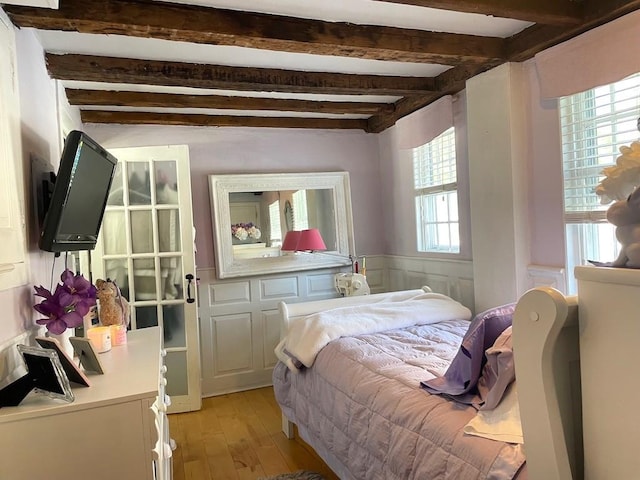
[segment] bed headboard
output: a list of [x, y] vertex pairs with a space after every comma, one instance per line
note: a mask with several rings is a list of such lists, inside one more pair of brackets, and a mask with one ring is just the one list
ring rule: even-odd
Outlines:
[[373, 303], [395, 301], [402, 301], [425, 292], [431, 292], [430, 287], [424, 286], [420, 289], [407, 290], [396, 292], [390, 292], [359, 296], [341, 297], [333, 299], [305, 302], [294, 304], [288, 304], [282, 301], [278, 305], [281, 321], [280, 335], [282, 339], [287, 331], [292, 320], [319, 312], [335, 308], [369, 304]]
[[529, 477], [533, 480], [576, 480], [584, 478], [584, 464], [582, 440], [578, 315], [577, 297], [566, 297], [559, 291], [550, 287], [538, 287], [527, 292], [518, 301], [513, 320], [513, 346], [520, 412], [526, 452]]

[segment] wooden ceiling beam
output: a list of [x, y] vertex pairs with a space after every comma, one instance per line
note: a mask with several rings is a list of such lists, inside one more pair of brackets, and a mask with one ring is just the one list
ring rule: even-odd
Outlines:
[[[606, 23], [631, 12], [640, 9], [640, 0], [615, 0], [604, 2], [597, 0], [587, 0], [585, 7], [585, 20], [579, 25], [571, 28], [546, 25], [534, 25], [507, 39], [508, 51], [508, 57], [510, 61], [519, 62], [529, 59], [539, 52], [545, 49], [574, 37], [579, 34]], [[374, 115], [369, 118], [369, 132], [379, 132], [393, 125], [399, 119], [429, 104], [443, 96], [461, 91], [465, 88], [466, 80], [482, 72], [499, 65], [499, 62], [488, 62], [483, 65], [469, 65], [456, 67], [444, 72], [436, 77], [437, 93], [415, 96], [408, 96], [396, 101], [394, 113]]]
[[393, 112], [389, 113], [382, 112], [379, 114], [371, 116], [368, 120], [368, 131], [375, 133], [381, 132], [393, 125], [401, 118], [428, 105], [438, 99], [446, 95], [454, 94], [464, 90], [466, 84], [466, 80], [478, 74], [497, 66], [497, 62], [493, 64], [489, 63], [483, 65], [458, 67], [449, 70], [436, 77], [437, 92], [425, 95], [417, 96], [407, 96], [397, 101]]
[[[640, 8], [640, 0], [614, 0], [607, 2], [607, 8], [598, 0], [588, 0], [585, 6], [586, 18], [580, 25], [571, 28], [543, 25], [535, 25], [514, 36], [507, 39], [509, 61], [525, 61], [544, 49], [562, 42], [590, 29], [606, 23]], [[415, 96], [408, 96], [397, 101], [394, 112], [387, 114], [383, 113], [369, 117], [369, 131], [376, 133], [380, 132], [393, 125], [399, 119], [429, 104], [443, 96], [461, 91], [465, 88], [466, 80], [482, 72], [499, 65], [499, 62], [488, 62], [483, 65], [473, 66], [469, 65], [453, 68], [439, 75], [436, 79], [437, 93]]]
[[612, 0], [604, 2], [597, 0], [587, 0], [584, 6], [585, 14], [583, 22], [579, 25], [567, 28], [543, 25], [534, 25], [507, 39], [507, 59], [516, 62], [527, 60], [543, 50], [563, 42], [583, 33], [636, 10], [640, 9], [640, 0]]
[[126, 83], [229, 90], [325, 94], [382, 95], [401, 96], [434, 92], [435, 83], [433, 78], [366, 75], [295, 71], [287, 70], [198, 64], [70, 54], [56, 54], [46, 53], [47, 70], [53, 79], [118, 83]]
[[358, 25], [341, 22], [331, 22], [171, 3], [127, 0], [63, 0], [58, 10], [52, 9], [6, 5], [2, 6], [16, 26], [50, 30], [74, 31], [95, 34], [111, 34], [218, 45], [227, 45], [290, 52], [407, 62], [452, 65], [469, 62], [480, 62], [504, 58], [504, 41], [500, 38], [427, 31], [381, 26]]
[[582, 23], [583, 15], [581, 2], [573, 0], [376, 0], [394, 3], [448, 10], [467, 13], [473, 13], [504, 18], [509, 18], [541, 24], [560, 26], [576, 25]]
[[[245, 91], [308, 93], [312, 94], [385, 95], [402, 97], [392, 105], [314, 101], [198, 95], [142, 94], [111, 92], [112, 97], [96, 100], [102, 93], [83, 94], [83, 102], [95, 101], [99, 105], [129, 105], [138, 108], [165, 106], [172, 108], [220, 108], [371, 115], [368, 120], [273, 117], [256, 117], [255, 123], [247, 117], [213, 116], [215, 125], [278, 126], [285, 128], [361, 128], [370, 132], [381, 132], [399, 119], [445, 95], [464, 89], [466, 80], [505, 61], [524, 61], [545, 49], [640, 8], [640, 0], [498, 0], [385, 0], [392, 2], [537, 21], [538, 23], [507, 39], [490, 38], [485, 44], [481, 37], [433, 33], [387, 27], [361, 26], [216, 9], [199, 6], [128, 0], [64, 0], [60, 11], [3, 5], [17, 25], [111, 34], [130, 34], [135, 36], [281, 50], [287, 52], [322, 53], [355, 57], [410, 61], [415, 51], [423, 61], [445, 60], [456, 66], [433, 78], [426, 78], [311, 72], [76, 55], [46, 55], [49, 72], [54, 79], [172, 86]], [[82, 115], [112, 119], [120, 115], [130, 123], [161, 122], [167, 124], [209, 124], [204, 115], [156, 114], [140, 112], [86, 112]], [[87, 9], [87, 15], [81, 18], [70, 10]], [[480, 48], [466, 46], [479, 40]], [[528, 10], [537, 12], [538, 17], [528, 16]], [[200, 22], [200, 12], [210, 23]], [[567, 8], [566, 1], [571, 1], [573, 11]], [[324, 121], [333, 126], [318, 126]]]
[[605, 1], [599, 0], [581, 0], [584, 2], [585, 16], [585, 21], [592, 21], [595, 19], [609, 18], [605, 21], [609, 21], [632, 12], [640, 8], [640, 0], [609, 0]]
[[215, 109], [256, 110], [326, 113], [331, 114], [348, 114], [371, 115], [384, 113], [388, 114], [394, 111], [394, 103], [340, 102], [288, 99], [213, 95], [198, 95], [121, 91], [72, 89], [66, 88], [66, 95], [71, 105], [118, 106], [144, 108], [153, 107]]
[[366, 119], [337, 119], [298, 117], [261, 117], [235, 116], [165, 113], [133, 112], [123, 112], [88, 110], [82, 110], [81, 119], [83, 123], [117, 124], [132, 125], [167, 125], [178, 126], [241, 127], [299, 128], [330, 129], [353, 129], [366, 130], [368, 126]]

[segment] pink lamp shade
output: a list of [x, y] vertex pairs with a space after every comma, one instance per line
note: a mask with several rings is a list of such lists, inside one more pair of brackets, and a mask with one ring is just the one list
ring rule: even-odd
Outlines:
[[300, 237], [302, 232], [300, 231], [288, 231], [285, 236], [281, 249], [283, 251], [296, 251]]
[[296, 250], [301, 251], [315, 251], [326, 250], [327, 248], [317, 227], [312, 229], [302, 230], [300, 236], [297, 246]]

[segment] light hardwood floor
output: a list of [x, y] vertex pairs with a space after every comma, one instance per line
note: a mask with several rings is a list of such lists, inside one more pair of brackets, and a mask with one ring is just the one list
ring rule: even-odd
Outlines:
[[337, 476], [324, 464], [310, 448], [300, 440], [288, 440], [282, 432], [280, 412], [271, 387], [203, 399], [203, 406], [201, 411], [169, 415], [171, 437], [176, 441], [177, 447], [173, 455], [174, 480], [245, 480], [301, 470], [312, 470], [323, 474], [327, 480], [338, 480]]

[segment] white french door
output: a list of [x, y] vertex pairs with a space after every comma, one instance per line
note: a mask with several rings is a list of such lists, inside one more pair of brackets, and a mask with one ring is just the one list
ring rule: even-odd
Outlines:
[[200, 409], [201, 403], [199, 332], [197, 313], [193, 227], [188, 146], [164, 146], [109, 149], [118, 162], [99, 238], [91, 260], [94, 279], [99, 278], [115, 280], [131, 306], [131, 329], [159, 326], [163, 328], [167, 385], [166, 389], [171, 398], [169, 414]]

